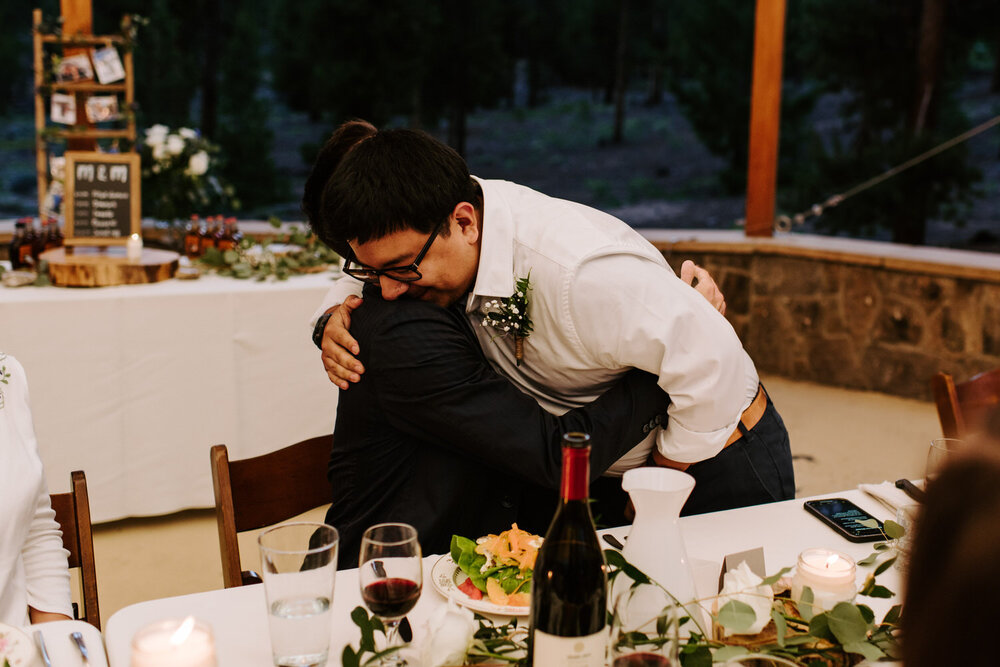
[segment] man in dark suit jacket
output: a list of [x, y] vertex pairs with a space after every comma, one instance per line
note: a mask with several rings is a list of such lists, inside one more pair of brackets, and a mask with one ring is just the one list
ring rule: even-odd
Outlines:
[[[347, 392], [341, 392], [328, 474], [334, 498], [326, 520], [340, 531], [339, 567], [356, 567], [363, 531], [378, 522], [402, 521], [416, 526], [424, 553], [447, 553], [452, 533], [474, 538], [506, 529], [515, 521], [523, 529], [544, 534], [556, 506], [561, 466], [561, 433], [576, 430], [592, 434], [591, 481], [645, 437], [643, 427], [665, 415], [669, 399], [657, 386], [655, 375], [633, 370], [594, 403], [556, 417], [491, 369], [461, 308], [445, 308], [421, 301], [384, 302], [377, 288], [365, 288], [365, 304], [353, 314], [352, 333], [359, 342], [366, 374]], [[594, 517], [603, 513], [598, 500]]]

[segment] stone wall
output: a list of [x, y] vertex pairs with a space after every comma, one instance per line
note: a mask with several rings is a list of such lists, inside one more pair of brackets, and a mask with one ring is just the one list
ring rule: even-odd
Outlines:
[[862, 241], [854, 251], [837, 239], [837, 249], [823, 249], [824, 236], [807, 245], [784, 246], [780, 239], [760, 241], [736, 237], [724, 244], [698, 233], [698, 239], [653, 240], [677, 272], [683, 259], [692, 259], [712, 272], [727, 298], [727, 315], [760, 371], [794, 379], [923, 399], [930, 399], [929, 378], [938, 371], [950, 372], [959, 382], [977, 373], [1000, 366], [1000, 256], [936, 249], [930, 256], [924, 248], [919, 259], [908, 258], [904, 247]]

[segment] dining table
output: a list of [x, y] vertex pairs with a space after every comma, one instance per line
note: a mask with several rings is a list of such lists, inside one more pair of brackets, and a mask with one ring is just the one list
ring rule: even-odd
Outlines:
[[[795, 565], [800, 551], [817, 546], [841, 552], [858, 562], [873, 552], [872, 543], [852, 543], [804, 510], [803, 498], [679, 518], [679, 522], [699, 598], [717, 595], [721, 565], [725, 556], [762, 547], [767, 575]], [[263, 586], [251, 585], [141, 602], [118, 610], [107, 622], [104, 636], [110, 667], [129, 667], [131, 638], [143, 627], [166, 618], [182, 618], [192, 615], [212, 627], [219, 667], [270, 667], [272, 663], [268, 631], [268, 617]], [[363, 604], [358, 585], [358, 569], [348, 569], [337, 572], [332, 608], [331, 637], [328, 665], [340, 665], [344, 646], [358, 647], [361, 631], [350, 619], [351, 610]], [[438, 609], [449, 602], [430, 578], [442, 555], [432, 554], [423, 558], [424, 578], [421, 598], [407, 617], [413, 629], [415, 644], [428, 634], [428, 619]], [[878, 576], [879, 583], [897, 593], [893, 599], [863, 598], [880, 620], [901, 595], [901, 574], [894, 566]], [[852, 501], [880, 520], [893, 519], [894, 513], [872, 497], [856, 489], [823, 495], [816, 498], [842, 497]], [[631, 526], [622, 526], [599, 531], [625, 541]], [[858, 566], [856, 575], [858, 587], [875, 566]]]
[[260, 455], [303, 440], [333, 432], [339, 390], [328, 379], [311, 336], [310, 320], [340, 270], [258, 282], [206, 274], [197, 279], [94, 288], [26, 287], [0, 289], [0, 350], [16, 357], [24, 368], [30, 389], [32, 414], [40, 453], [52, 494], [68, 491], [71, 471], [86, 472], [92, 522], [105, 522], [130, 517], [154, 516], [215, 505], [208, 454], [212, 445], [225, 443], [233, 460]]

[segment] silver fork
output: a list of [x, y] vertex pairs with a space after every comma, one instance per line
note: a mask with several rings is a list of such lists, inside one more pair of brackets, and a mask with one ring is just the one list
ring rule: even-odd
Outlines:
[[41, 631], [37, 630], [33, 634], [34, 639], [45, 666], [48, 667], [52, 667], [50, 659], [46, 649], [44, 639]]
[[88, 651], [82, 635], [80, 632], [73, 632], [70, 636], [80, 651], [84, 665], [90, 665]]

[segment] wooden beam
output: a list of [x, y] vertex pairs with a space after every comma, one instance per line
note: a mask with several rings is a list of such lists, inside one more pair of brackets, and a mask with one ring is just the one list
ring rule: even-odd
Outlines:
[[[93, 35], [93, 17], [91, 0], [60, 0], [60, 9], [63, 20], [62, 31], [64, 37], [70, 37], [76, 35]], [[67, 150], [96, 150], [97, 146], [96, 140], [91, 138], [67, 138]], [[85, 106], [86, 95], [76, 94], [77, 100], [77, 114], [76, 125], [93, 127], [86, 117]], [[79, 54], [87, 54], [90, 49], [81, 47], [65, 47], [64, 56]]]
[[745, 235], [750, 236], [773, 236], [779, 136], [785, 13], [786, 0], [756, 0], [756, 11], [750, 128]]

